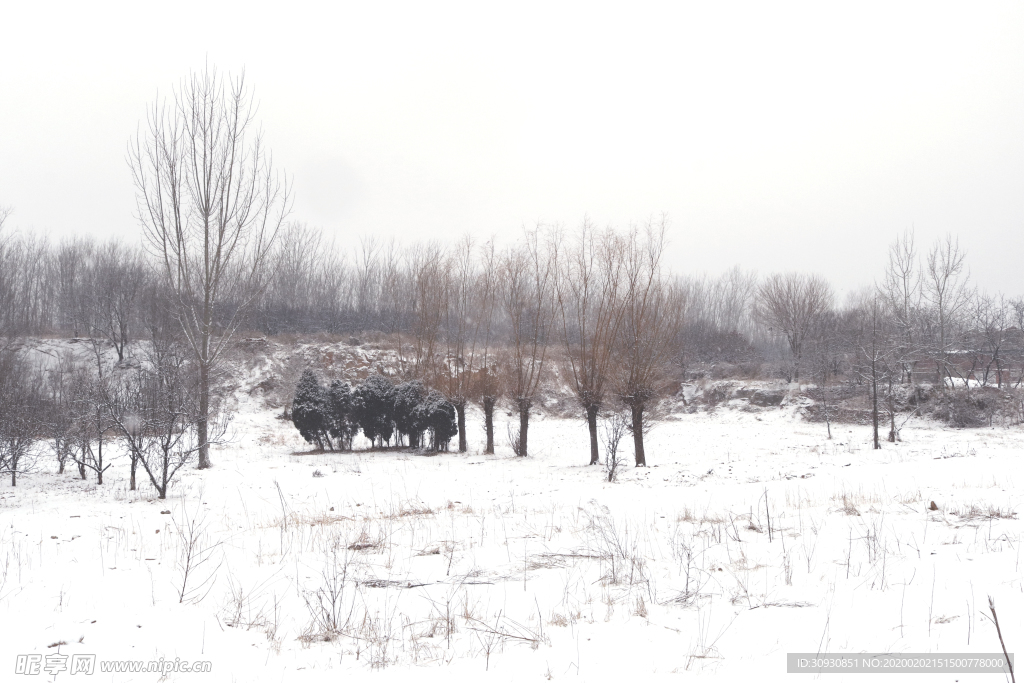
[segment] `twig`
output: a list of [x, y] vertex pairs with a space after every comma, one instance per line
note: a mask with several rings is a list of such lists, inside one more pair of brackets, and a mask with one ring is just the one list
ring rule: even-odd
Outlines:
[[1015, 677], [1012, 662], [1006, 648], [999, 623], [993, 597], [989, 595], [988, 599], [990, 609], [992, 616], [991, 618], [997, 630], [997, 634], [1008, 666], [1011, 678], [1011, 683], [1015, 683]]

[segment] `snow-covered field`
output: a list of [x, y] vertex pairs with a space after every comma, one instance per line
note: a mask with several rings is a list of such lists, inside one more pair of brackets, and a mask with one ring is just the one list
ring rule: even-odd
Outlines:
[[[96, 654], [99, 660], [210, 661], [212, 673], [171, 673], [161, 680], [276, 681], [521, 679], [646, 680], [659, 676], [757, 680], [784, 679], [787, 652], [999, 652], [1000, 646], [987, 609], [993, 595], [1010, 652], [1024, 633], [1024, 584], [1021, 579], [1018, 471], [1024, 432], [1014, 429], [955, 430], [913, 421], [903, 431], [904, 442], [871, 451], [866, 427], [837, 426], [834, 441], [784, 407], [754, 413], [731, 410], [671, 416], [649, 434], [648, 469], [627, 468], [615, 484], [606, 483], [601, 468], [589, 467], [585, 425], [580, 421], [534, 417], [529, 458], [516, 460], [506, 446], [493, 456], [482, 455], [480, 416], [470, 412], [471, 453], [426, 456], [403, 452], [310, 454], [292, 427], [253, 402], [240, 405], [233, 442], [214, 451], [212, 471], [184, 470], [167, 501], [158, 501], [148, 485], [129, 493], [124, 462], [118, 462], [100, 487], [69, 474], [57, 477], [45, 460], [37, 473], [0, 485], [0, 667], [3, 680], [50, 680], [50, 675], [13, 675], [17, 654]], [[158, 674], [100, 673], [94, 680], [159, 680]], [[1000, 680], [1002, 676], [941, 674], [927, 680]], [[823, 680], [861, 680], [863, 675], [824, 675]], [[906, 680], [906, 673], [869, 678]]]

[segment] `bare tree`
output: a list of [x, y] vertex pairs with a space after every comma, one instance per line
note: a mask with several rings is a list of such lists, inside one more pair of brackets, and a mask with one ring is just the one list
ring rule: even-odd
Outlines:
[[502, 302], [510, 334], [506, 374], [508, 390], [519, 414], [519, 431], [512, 439], [517, 456], [528, 456], [529, 412], [535, 400], [542, 376], [551, 334], [553, 264], [541, 239], [541, 228], [526, 232], [523, 243], [508, 249], [501, 261], [501, 273], [503, 281]]
[[354, 294], [355, 298], [356, 330], [361, 333], [364, 329], [379, 325], [379, 312], [381, 277], [381, 265], [380, 261], [381, 245], [379, 240], [374, 236], [362, 238], [355, 260], [355, 279]]
[[615, 482], [623, 463], [623, 458], [619, 456], [618, 450], [621, 439], [630, 427], [630, 419], [623, 412], [611, 411], [603, 419], [605, 449], [606, 449], [605, 471], [609, 483]]
[[444, 282], [443, 324], [445, 345], [445, 356], [441, 368], [440, 382], [444, 387], [445, 393], [456, 409], [459, 438], [459, 452], [466, 452], [468, 448], [466, 429], [466, 406], [472, 391], [472, 383], [475, 366], [478, 334], [481, 328], [486, 324], [480, 312], [473, 309], [476, 297], [474, 291], [477, 275], [474, 258], [474, 245], [471, 236], [465, 236], [456, 245], [451, 252]]
[[[1012, 385], [1015, 390], [1024, 380], [1024, 298], [1017, 298], [1009, 301], [1009, 311], [1011, 329], [1009, 334], [1011, 341], [1006, 356], [1008, 365], [1015, 362], [1018, 369], [1017, 380]], [[1008, 369], [1008, 384], [1012, 379], [1012, 370]]]
[[823, 416], [826, 423], [828, 439], [832, 440], [831, 423], [833, 418], [832, 407], [829, 402], [831, 390], [830, 381], [840, 373], [839, 358], [841, 354], [842, 338], [839, 317], [832, 309], [824, 312], [815, 319], [808, 334], [808, 340], [813, 350], [813, 373], [818, 384], [817, 390], [819, 394]]
[[438, 358], [443, 338], [447, 283], [450, 267], [446, 252], [438, 243], [430, 243], [410, 249], [407, 253], [407, 282], [412, 291], [404, 291], [394, 299], [410, 299], [413, 304], [409, 350], [409, 356], [401, 359], [406, 376], [423, 380], [428, 384], [433, 384], [439, 372]]
[[898, 393], [908, 362], [905, 355], [904, 334], [899, 318], [893, 314], [880, 288], [876, 287], [853, 297], [846, 313], [845, 333], [854, 353], [853, 371], [861, 383], [867, 386], [871, 416], [873, 449], [881, 448], [879, 431], [882, 413], [886, 413], [889, 423], [889, 442], [899, 441], [899, 432], [902, 425], [897, 419], [898, 407]]
[[776, 333], [785, 337], [793, 359], [792, 381], [798, 381], [805, 342], [816, 318], [832, 307], [833, 297], [831, 285], [821, 276], [791, 273], [770, 275], [758, 287], [754, 312], [757, 319]]
[[584, 411], [590, 437], [590, 465], [599, 464], [597, 416], [605, 400], [605, 391], [623, 312], [621, 287], [623, 272], [621, 240], [610, 230], [598, 235], [588, 221], [583, 222], [574, 242], [564, 253], [556, 288], [566, 363], [576, 397]]
[[965, 373], [959, 373], [966, 386], [969, 386], [969, 380], [980, 375], [980, 384], [985, 387], [994, 379], [996, 387], [1003, 387], [1005, 362], [1004, 349], [1010, 344], [1012, 336], [1011, 323], [1013, 314], [1011, 306], [1002, 295], [995, 296], [984, 294], [977, 294], [967, 312], [969, 319], [969, 332], [964, 349], [970, 351], [972, 367]]
[[402, 252], [397, 242], [393, 240], [381, 250], [379, 269], [379, 286], [375, 318], [373, 324], [374, 328], [392, 336], [397, 350], [400, 372], [403, 376], [409, 374], [407, 351], [405, 347], [407, 340], [402, 334], [415, 326], [413, 322], [417, 314], [417, 302], [415, 296], [415, 269]]
[[137, 191], [138, 212], [147, 245], [158, 260], [164, 280], [174, 294], [179, 322], [197, 363], [199, 378], [198, 432], [200, 469], [210, 467], [208, 423], [211, 374], [245, 311], [264, 285], [264, 265], [290, 208], [288, 183], [276, 172], [258, 131], [253, 130], [255, 106], [243, 77], [225, 79], [210, 67], [201, 73], [195, 73], [175, 91], [173, 106], [157, 101], [149, 112], [145, 136], [140, 134], [131, 144], [129, 158]]
[[123, 442], [129, 457], [129, 490], [133, 491], [137, 490], [137, 478], [138, 466], [144, 457], [143, 443], [148, 425], [144, 421], [139, 399], [142, 393], [139, 385], [146, 371], [140, 366], [121, 376], [104, 388], [112, 427]]
[[38, 388], [39, 383], [31, 374], [30, 366], [14, 349], [0, 350], [0, 472], [10, 474], [12, 486], [16, 486], [18, 474], [30, 471], [32, 447], [39, 435], [41, 398]]
[[0, 234], [0, 303], [0, 333], [6, 336], [38, 333], [50, 327], [52, 322], [52, 288], [48, 272], [50, 248], [46, 238], [38, 238], [32, 235]]
[[96, 255], [92, 282], [94, 314], [92, 318], [92, 327], [110, 342], [118, 355], [118, 361], [124, 361], [126, 349], [133, 338], [135, 324], [139, 316], [138, 305], [148, 278], [148, 270], [142, 254], [118, 241], [111, 241], [100, 249]]
[[110, 379], [105, 369], [100, 344], [97, 340], [92, 340], [91, 349], [96, 368], [94, 373], [84, 366], [76, 368], [74, 396], [77, 415], [75, 420], [77, 449], [73, 450], [71, 456], [78, 466], [84, 480], [86, 470], [91, 470], [96, 474], [98, 486], [103, 484], [103, 475], [112, 464], [105, 453], [108, 432], [111, 426], [108, 383]]
[[915, 366], [921, 349], [922, 281], [918, 266], [913, 230], [908, 230], [890, 246], [888, 259], [883, 280], [878, 289], [896, 328], [901, 355], [906, 359], [903, 371], [903, 381], [913, 382]]
[[936, 379], [941, 386], [945, 386], [946, 378], [951, 378], [948, 362], [948, 356], [954, 340], [953, 331], [959, 317], [965, 310], [974, 293], [969, 287], [969, 275], [965, 270], [966, 253], [960, 249], [958, 241], [948, 234], [944, 239], [938, 240], [928, 254], [925, 264], [923, 282], [923, 296], [931, 305], [936, 327], [936, 345], [934, 349], [934, 358], [936, 365]]
[[55, 289], [55, 305], [56, 325], [61, 329], [70, 332], [75, 338], [92, 331], [95, 308], [95, 283], [90, 275], [94, 268], [95, 247], [91, 240], [78, 236], [60, 241], [52, 260], [51, 275]]
[[79, 365], [72, 351], [66, 350], [58, 353], [53, 366], [47, 371], [45, 387], [46, 395], [45, 415], [42, 419], [45, 424], [53, 451], [58, 464], [58, 474], [63, 474], [68, 460], [72, 458], [75, 446], [76, 421], [77, 417], [74, 392], [74, 376]]
[[672, 347], [681, 322], [681, 296], [662, 280], [661, 259], [665, 243], [666, 224], [664, 218], [659, 225], [649, 224], [643, 232], [634, 227], [624, 241], [624, 274], [623, 311], [615, 361], [618, 365], [616, 394], [631, 411], [631, 431], [633, 436], [636, 467], [645, 467], [644, 433], [647, 427], [647, 408], [658, 397]]
[[482, 245], [480, 252], [480, 270], [474, 282], [474, 307], [477, 318], [473, 347], [471, 367], [475, 368], [469, 383], [469, 390], [482, 407], [485, 421], [485, 454], [494, 454], [494, 429], [493, 418], [494, 408], [504, 392], [504, 377], [501, 371], [503, 365], [495, 349], [497, 338], [496, 310], [499, 303], [504, 301], [499, 270], [499, 258], [493, 239]]
[[[131, 460], [131, 486], [134, 491], [137, 467], [141, 466], [161, 499], [166, 498], [170, 486], [179, 470], [194, 459], [202, 442], [198, 436], [198, 387], [197, 374], [189, 368], [189, 358], [172, 343], [165, 340], [154, 340], [144, 362], [137, 368], [107, 385], [110, 426], [124, 444]], [[210, 413], [209, 441], [215, 443], [223, 437], [227, 423], [217, 405]]]
[[0, 308], [0, 336], [4, 341], [0, 351], [7, 347], [7, 338], [14, 333], [13, 319], [14, 315], [13, 308], [15, 281], [15, 271], [13, 267], [13, 238], [10, 233], [4, 231], [4, 227], [14, 209], [10, 207], [0, 206], [0, 301], [4, 301], [5, 305]]

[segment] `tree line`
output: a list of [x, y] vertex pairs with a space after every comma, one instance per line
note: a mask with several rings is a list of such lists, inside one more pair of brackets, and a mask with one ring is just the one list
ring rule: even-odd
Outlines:
[[[598, 416], [620, 405], [628, 414], [636, 464], [646, 464], [642, 438], [649, 406], [694, 376], [765, 375], [818, 384], [828, 420], [828, 387], [844, 383], [863, 385], [871, 396], [874, 422], [888, 421], [890, 440], [897, 439], [901, 390], [922, 380], [943, 387], [1018, 386], [1024, 376], [1023, 301], [980, 293], [971, 286], [964, 253], [954, 238], [941, 239], [920, 255], [911, 232], [893, 242], [883, 278], [839, 304], [825, 278], [797, 272], [760, 277], [737, 268], [716, 278], [679, 276], [665, 271], [662, 255], [667, 235], [665, 223], [653, 222], [622, 231], [599, 229], [585, 221], [573, 230], [538, 227], [508, 246], [465, 238], [455, 243], [400, 246], [367, 238], [346, 259], [323, 245], [324, 235], [303, 225], [286, 225], [265, 256], [264, 271], [249, 277], [261, 286], [238, 286], [210, 314], [212, 337], [223, 341], [237, 328], [270, 334], [324, 332], [358, 337], [368, 333], [386, 334], [396, 348], [396, 378], [438, 392], [454, 408], [460, 452], [466, 450], [466, 406], [475, 400], [484, 414], [487, 452], [494, 452], [494, 408], [505, 399], [520, 416], [510, 442], [516, 454], [529, 454], [529, 417], [549, 380], [571, 388], [590, 433], [590, 463], [599, 461]], [[124, 362], [134, 340], [190, 346], [174, 291], [160, 278], [159, 268], [141, 247], [76, 238], [52, 245], [36, 237], [6, 231], [1, 246], [4, 336], [57, 334], [101, 340]], [[327, 427], [317, 445], [333, 447]]]

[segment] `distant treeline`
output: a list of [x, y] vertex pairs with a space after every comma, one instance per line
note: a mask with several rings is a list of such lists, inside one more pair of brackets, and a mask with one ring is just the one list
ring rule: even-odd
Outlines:
[[[326, 333], [353, 337], [380, 332], [395, 341], [400, 379], [419, 380], [442, 393], [462, 413], [467, 400], [479, 400], [488, 413], [499, 399], [509, 400], [521, 414], [518, 450], [527, 453], [528, 414], [553, 366], [575, 393], [591, 429], [592, 460], [597, 462], [597, 413], [615, 404], [630, 411], [638, 464], [642, 464], [645, 411], [650, 402], [678, 389], [678, 382], [704, 377], [757, 376], [815, 383], [845, 382], [865, 387], [883, 420], [887, 400], [894, 420], [896, 387], [924, 381], [946, 387], [985, 385], [1016, 389], [1024, 375], [1024, 300], [980, 293], [970, 284], [965, 254], [954, 238], [941, 239], [920, 253], [910, 232], [901, 236], [889, 247], [889, 260], [880, 280], [839, 304], [824, 277], [801, 273], [759, 275], [737, 268], [716, 277], [670, 273], [661, 262], [667, 231], [663, 221], [621, 230], [599, 229], [585, 222], [574, 229], [539, 227], [506, 245], [464, 238], [451, 243], [399, 244], [368, 237], [343, 247], [328, 241], [320, 230], [292, 223], [278, 233], [264, 268], [243, 287], [226, 287], [215, 305], [213, 327], [222, 316], [226, 337], [236, 328], [266, 335]], [[132, 340], [173, 336], [185, 307], [156, 260], [134, 244], [79, 237], [57, 241], [0, 227], [0, 335], [7, 339], [31, 334], [105, 338], [122, 359]]]

